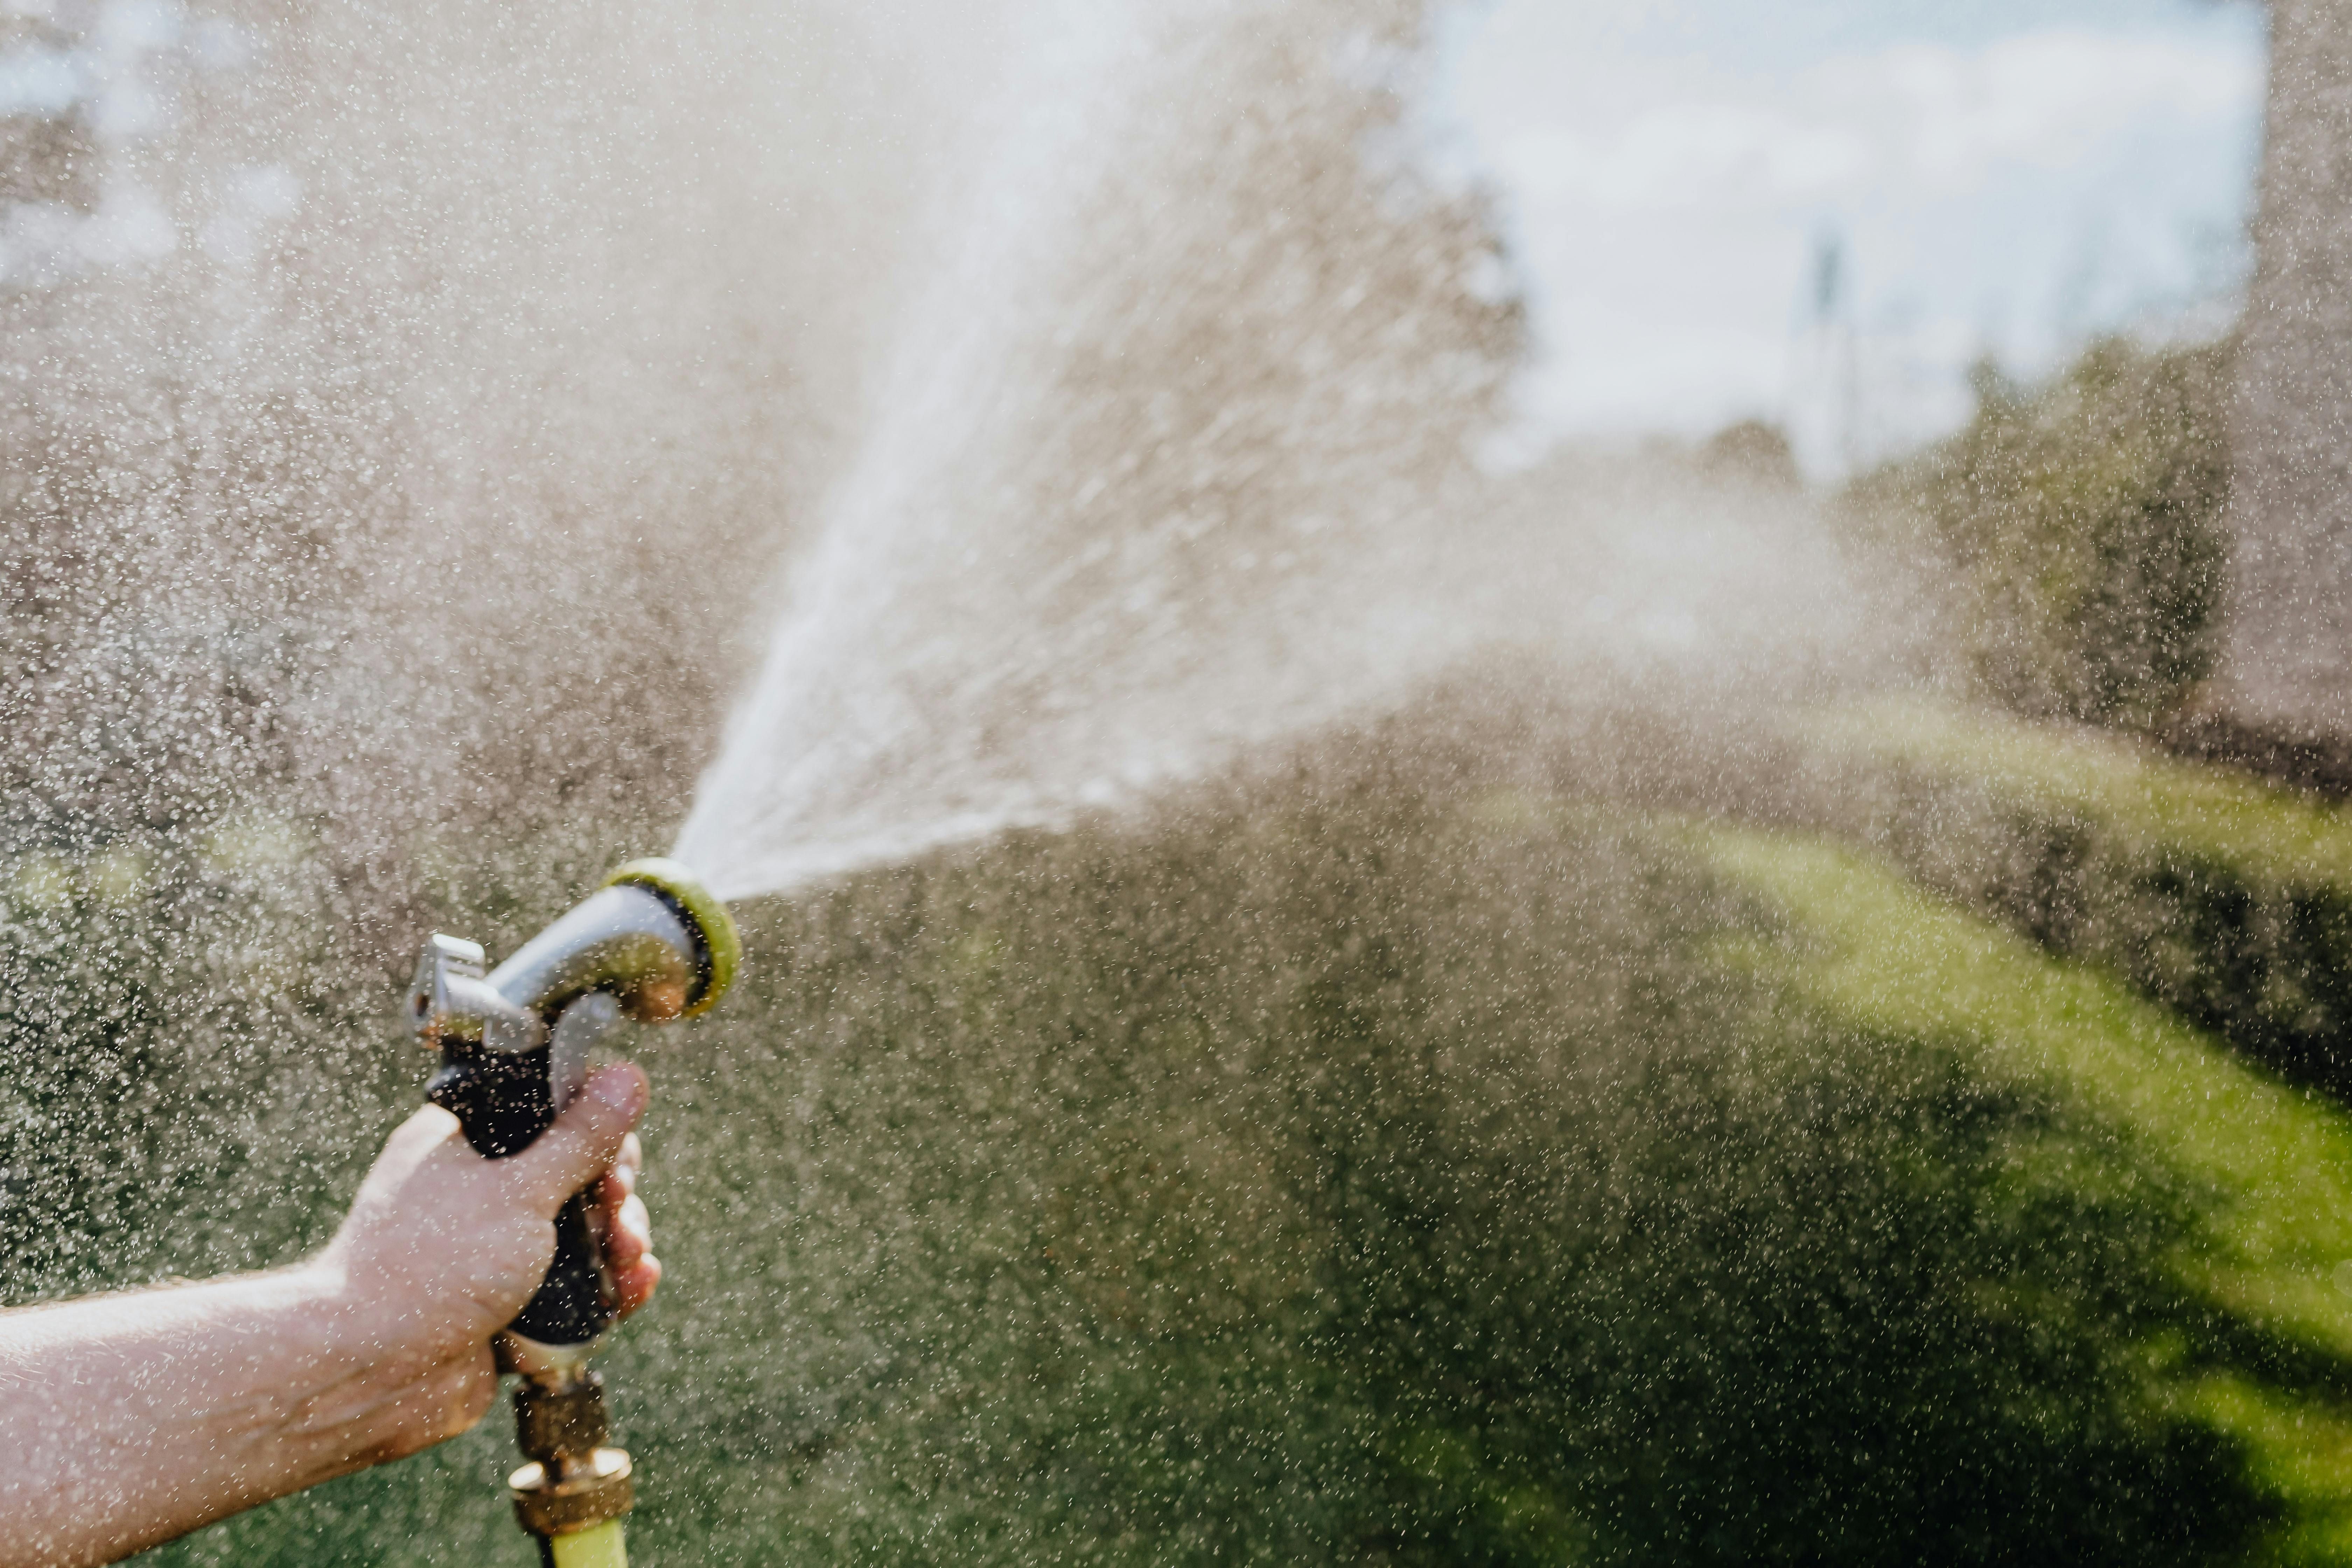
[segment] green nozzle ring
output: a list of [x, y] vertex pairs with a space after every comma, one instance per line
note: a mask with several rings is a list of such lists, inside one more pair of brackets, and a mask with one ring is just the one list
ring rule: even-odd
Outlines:
[[631, 884], [647, 887], [666, 896], [696, 925], [702, 946], [704, 964], [699, 984], [690, 996], [682, 1016], [694, 1016], [709, 1009], [730, 986], [740, 965], [740, 938], [727, 907], [712, 894], [689, 868], [676, 859], [651, 858], [630, 861], [610, 872], [602, 886]]

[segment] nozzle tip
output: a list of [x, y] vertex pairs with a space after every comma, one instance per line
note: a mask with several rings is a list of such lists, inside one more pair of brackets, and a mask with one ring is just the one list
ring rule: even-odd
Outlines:
[[715, 897], [688, 866], [669, 858], [635, 859], [616, 868], [604, 879], [604, 886], [630, 884], [645, 886], [665, 895], [694, 924], [700, 943], [701, 969], [681, 1016], [690, 1017], [709, 1010], [732, 984], [740, 966], [740, 937], [726, 905]]

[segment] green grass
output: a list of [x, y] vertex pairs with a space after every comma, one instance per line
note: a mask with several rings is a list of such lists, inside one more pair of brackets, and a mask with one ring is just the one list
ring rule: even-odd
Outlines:
[[2139, 988], [2299, 1079], [2343, 1092], [2352, 1086], [2352, 814], [2217, 770], [2163, 757], [2128, 740], [1925, 704], [1884, 704], [1821, 714], [1799, 729], [1798, 753], [1819, 778], [1810, 818], [1879, 848], [1925, 882], [2031, 934], [2057, 952], [2095, 960]]
[[1973, 779], [2003, 799], [2055, 815], [2067, 813], [2095, 821], [2138, 850], [2203, 857], [2227, 862], [2249, 880], [2352, 888], [2352, 817], [2344, 808], [2305, 799], [2219, 768], [2165, 756], [2127, 737], [2084, 728], [2064, 728], [1941, 704], [1887, 701], [1822, 711], [1805, 728], [1815, 740], [1897, 763]]
[[[1864, 1029], [1952, 1042], [1987, 1079], [2042, 1086], [2123, 1129], [2211, 1195], [2177, 1260], [2183, 1278], [2240, 1324], [2335, 1364], [2352, 1351], [2352, 1131], [2341, 1111], [2249, 1068], [2224, 1048], [2088, 967], [2053, 963], [2011, 935], [1989, 929], [1847, 850], [1796, 840], [1711, 828], [1697, 839], [1708, 860], [1797, 921], [1804, 939], [1798, 946], [1754, 944], [1743, 950], [1835, 1016]], [[2236, 1376], [2206, 1372], [2191, 1381], [2190, 1404], [2246, 1441], [2263, 1470], [2318, 1523], [2352, 1543], [2352, 1415], [2332, 1374], [2317, 1405], [2255, 1388]]]
[[1998, 1078], [2059, 1093], [2133, 1132], [2178, 1171], [2225, 1195], [2226, 1206], [2202, 1227], [2194, 1268], [2201, 1283], [2238, 1314], [2336, 1355], [2352, 1354], [2352, 1296], [2336, 1271], [2352, 1258], [2352, 1127], [2338, 1110], [2249, 1068], [2221, 1046], [2090, 966], [2052, 963], [2020, 939], [1974, 920], [1850, 852], [1801, 839], [1713, 829], [1701, 840], [1706, 858], [1741, 885], [1758, 889], [1818, 940], [1779, 956], [1778, 977], [1860, 1029], [1965, 1042], [1973, 1065]]
[[[1474, 760], [1378, 761], [1360, 744], [1119, 824], [1024, 837], [870, 875], [810, 899], [745, 905], [749, 978], [719, 1016], [641, 1042], [658, 1087], [648, 1185], [673, 1277], [611, 1354], [617, 1420], [646, 1478], [632, 1547], [642, 1564], [757, 1563], [2332, 1562], [2352, 1542], [2352, 1300], [2336, 1281], [2352, 1249], [2344, 1120], [2090, 966], [2060, 959], [1822, 840], [1656, 822], [1557, 795], [1506, 794]], [[397, 977], [358, 973], [319, 934], [331, 906], [285, 856], [238, 840], [134, 879], [116, 850], [20, 870], [4, 910], [22, 934], [3, 980], [13, 1071], [0, 1086], [11, 1189], [8, 1299], [279, 1260], [315, 1242], [424, 1070], [396, 1032]], [[498, 1418], [431, 1456], [260, 1510], [155, 1554], [160, 1563], [529, 1563], [499, 1490], [512, 1440]], [[593, 862], [509, 854], [448, 884], [490, 889], [457, 922], [505, 946], [571, 896]]]
[[[743, 994], [713, 1019], [645, 1042], [659, 1088], [648, 1186], [674, 1276], [611, 1358], [620, 1425], [647, 1479], [632, 1540], [638, 1563], [1785, 1563], [2326, 1561], [2344, 1518], [2343, 1327], [2327, 1271], [2352, 1248], [2330, 1210], [2339, 1123], [2139, 1000], [1815, 843], [1644, 824], [1553, 797], [1507, 796], [1432, 768], [1325, 757], [1294, 774], [1198, 795], [1142, 823], [1012, 839], [743, 911], [751, 963]], [[528, 1563], [497, 1489], [509, 1440], [497, 1423], [432, 1457], [268, 1508], [157, 1554], [170, 1563]], [[348, 1131], [295, 1132], [276, 1161], [343, 1170], [410, 1091], [393, 1083]]]

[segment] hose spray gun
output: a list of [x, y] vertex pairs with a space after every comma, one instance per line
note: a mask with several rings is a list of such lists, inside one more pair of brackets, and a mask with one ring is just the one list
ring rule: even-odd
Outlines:
[[[472, 1148], [493, 1160], [519, 1153], [544, 1131], [583, 1084], [592, 1050], [624, 1020], [659, 1024], [706, 1012], [730, 985], [740, 963], [740, 939], [729, 912], [686, 867], [673, 860], [646, 858], [616, 868], [600, 889], [551, 924], [486, 976], [481, 946], [440, 933], [429, 938], [419, 959], [409, 1006], [419, 1042], [442, 1053], [425, 1098], [456, 1114]], [[497, 1340], [500, 1368], [521, 1375], [515, 1395], [519, 1444], [530, 1461], [510, 1477], [511, 1498], [521, 1526], [538, 1540], [545, 1568], [619, 1568], [625, 1562], [622, 1520], [635, 1502], [631, 1458], [610, 1445], [601, 1378], [586, 1364], [615, 1315], [585, 1192], [570, 1197], [558, 1215], [555, 1258], [536, 1294]]]

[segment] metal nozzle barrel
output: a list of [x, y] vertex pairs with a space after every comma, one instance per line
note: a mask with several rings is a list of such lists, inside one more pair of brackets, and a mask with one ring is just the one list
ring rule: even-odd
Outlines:
[[740, 943], [731, 916], [686, 868], [674, 860], [645, 858], [616, 868], [601, 889], [531, 939], [488, 976], [485, 984], [514, 1007], [538, 1015], [551, 1025], [578, 997], [598, 990], [612, 994], [626, 1015], [642, 1023], [665, 1022], [706, 1012], [730, 985], [740, 963]]

